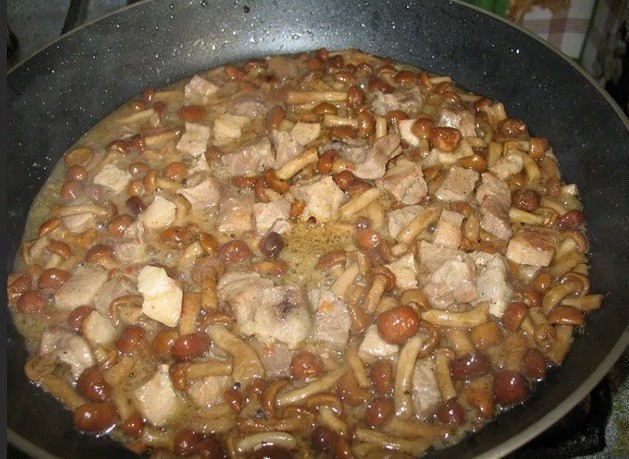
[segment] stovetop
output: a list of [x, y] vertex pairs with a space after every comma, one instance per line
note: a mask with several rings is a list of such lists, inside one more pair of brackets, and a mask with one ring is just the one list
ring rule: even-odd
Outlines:
[[[595, 459], [629, 457], [629, 351], [626, 351], [610, 372], [587, 397], [555, 425], [526, 445], [509, 455], [508, 459], [566, 459], [570, 458]], [[55, 40], [62, 34], [76, 27], [136, 2], [138, 0], [46, 0], [8, 0], [7, 5], [8, 34], [7, 38], [9, 67], [29, 57]], [[17, 459], [29, 459], [27, 455], [8, 445], [7, 457]]]

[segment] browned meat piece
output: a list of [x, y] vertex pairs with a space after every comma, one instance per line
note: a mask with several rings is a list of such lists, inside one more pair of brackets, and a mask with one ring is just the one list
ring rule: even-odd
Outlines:
[[546, 228], [535, 226], [522, 226], [510, 241], [507, 248], [506, 257], [513, 262], [523, 264], [537, 266], [548, 266], [553, 259], [557, 246], [557, 235], [555, 231]]
[[476, 198], [480, 207], [480, 225], [486, 231], [501, 240], [506, 241], [513, 235], [509, 215], [509, 210], [511, 202], [511, 195], [508, 185], [491, 173], [483, 173], [481, 184], [477, 189]]

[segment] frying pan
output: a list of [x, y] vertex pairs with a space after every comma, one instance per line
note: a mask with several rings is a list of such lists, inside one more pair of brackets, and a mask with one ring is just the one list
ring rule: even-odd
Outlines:
[[[8, 271], [16, 252], [29, 206], [61, 154], [99, 119], [149, 86], [159, 87], [199, 71], [236, 61], [278, 53], [292, 53], [325, 47], [332, 50], [352, 47], [412, 64], [436, 73], [451, 75], [458, 84], [470, 90], [504, 102], [511, 117], [526, 120], [532, 134], [549, 138], [562, 166], [564, 181], [578, 183], [586, 214], [591, 245], [591, 277], [594, 290], [605, 295], [604, 307], [590, 316], [586, 331], [577, 338], [563, 365], [549, 373], [547, 379], [525, 404], [506, 412], [481, 430], [449, 449], [432, 453], [429, 457], [496, 457], [505, 455], [549, 427], [591, 391], [625, 349], [629, 340], [629, 204], [629, 122], [617, 106], [575, 65], [530, 34], [498, 18], [461, 3], [438, 0], [408, 1], [341, 1], [293, 2], [286, 0], [185, 1], [159, 0], [142, 2], [68, 34], [12, 71], [8, 76]], [[107, 439], [82, 436], [71, 428], [71, 415], [52, 398], [26, 382], [23, 369], [27, 354], [22, 341], [8, 320], [8, 441], [36, 457], [133, 458], [132, 454]]]

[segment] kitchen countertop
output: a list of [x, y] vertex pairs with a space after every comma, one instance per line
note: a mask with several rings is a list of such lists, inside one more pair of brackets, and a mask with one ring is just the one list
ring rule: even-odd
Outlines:
[[[40, 0], [7, 0], [7, 20], [9, 28], [16, 35], [19, 47], [16, 55], [9, 61], [9, 65], [13, 65], [37, 52], [58, 38], [64, 28], [64, 23], [71, 0], [48, 0], [44, 3]], [[612, 406], [609, 421], [606, 428], [606, 448], [595, 455], [581, 456], [582, 459], [624, 458], [629, 457], [629, 351], [625, 351], [608, 375], [612, 396]], [[87, 10], [78, 12], [79, 23], [88, 22], [126, 6], [134, 1], [118, 0], [93, 0], [88, 2]], [[28, 457], [9, 446], [7, 452], [9, 457], [19, 459]]]

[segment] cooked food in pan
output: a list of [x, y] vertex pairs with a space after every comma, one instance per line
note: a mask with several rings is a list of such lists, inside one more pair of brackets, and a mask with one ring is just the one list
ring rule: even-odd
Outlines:
[[549, 139], [532, 136], [524, 121], [510, 118], [502, 103], [462, 90], [447, 76], [436, 76], [405, 64], [355, 51], [330, 52], [323, 50], [294, 56], [272, 56], [202, 72], [164, 89], [149, 88], [92, 128], [65, 154], [34, 203], [13, 273], [8, 277], [8, 305], [31, 354], [25, 369], [28, 378], [73, 411], [74, 426], [87, 434], [109, 434], [137, 453], [205, 457], [408, 457], [456, 442], [514, 405], [524, 403], [549, 368], [560, 365], [590, 311], [601, 307], [601, 295], [590, 293], [584, 216], [576, 185], [564, 183]]

